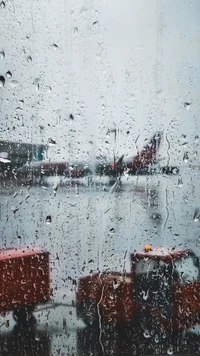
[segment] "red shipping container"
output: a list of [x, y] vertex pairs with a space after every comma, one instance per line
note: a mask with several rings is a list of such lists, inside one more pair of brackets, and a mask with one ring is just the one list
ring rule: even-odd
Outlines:
[[49, 257], [49, 253], [38, 249], [8, 249], [4, 250], [0, 250], [0, 312], [13, 310], [13, 309], [31, 305], [34, 306], [34, 305], [46, 302], [50, 299], [50, 280]]

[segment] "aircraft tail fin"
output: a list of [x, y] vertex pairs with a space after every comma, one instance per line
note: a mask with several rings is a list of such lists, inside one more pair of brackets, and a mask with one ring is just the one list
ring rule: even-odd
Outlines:
[[157, 158], [157, 156], [161, 141], [162, 134], [161, 132], [157, 132], [151, 139], [143, 148], [137, 155], [132, 161], [127, 162], [127, 168], [133, 168], [133, 166], [136, 168], [143, 167], [147, 167], [147, 166], [156, 164], [158, 156]]

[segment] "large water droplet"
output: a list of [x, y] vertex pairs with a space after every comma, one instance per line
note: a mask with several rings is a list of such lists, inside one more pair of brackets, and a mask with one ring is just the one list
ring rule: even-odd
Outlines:
[[12, 73], [9, 71], [7, 71], [6, 76], [7, 78], [11, 78], [12, 77]]
[[159, 337], [156, 333], [155, 338], [155, 342], [158, 343], [159, 341]]
[[175, 175], [179, 173], [179, 168], [176, 167], [172, 169], [172, 173]]
[[49, 146], [53, 146], [56, 145], [56, 141], [55, 141], [51, 138], [48, 139], [48, 144]]
[[142, 291], [142, 296], [145, 301], [148, 299], [149, 295], [149, 290], [145, 291]]
[[14, 205], [11, 207], [11, 211], [15, 214], [19, 209]]
[[185, 109], [189, 110], [189, 109], [191, 105], [191, 103], [187, 102], [185, 102], [184, 105]]
[[167, 351], [168, 356], [169, 355], [173, 355], [173, 347], [174, 346], [170, 345]]
[[155, 213], [152, 215], [152, 219], [157, 220], [155, 221], [160, 221], [161, 219], [161, 215], [159, 213]]
[[30, 56], [27, 57], [27, 61], [28, 63], [32, 62], [32, 57]]
[[188, 144], [188, 142], [183, 142], [182, 146], [187, 146]]
[[151, 333], [146, 329], [143, 334], [145, 338], [150, 338], [151, 337]]
[[52, 47], [53, 47], [54, 50], [57, 50], [58, 49], [58, 45], [54, 43]]
[[187, 163], [189, 159], [188, 152], [185, 152], [183, 158], [183, 162], [186, 163]]
[[9, 82], [9, 85], [13, 88], [17, 87], [19, 84], [20, 83], [16, 80], [13, 80]]
[[196, 209], [193, 217], [193, 221], [196, 222], [200, 221], [200, 210], [198, 209]]
[[5, 57], [5, 53], [6, 52], [2, 51], [0, 53], [0, 58], [2, 61]]
[[46, 218], [46, 223], [49, 224], [53, 221], [52, 220], [51, 215], [48, 215]]
[[2, 76], [0, 76], [0, 88], [4, 87], [5, 82], [5, 78]]
[[0, 4], [0, 8], [5, 8], [5, 2], [3, 0]]

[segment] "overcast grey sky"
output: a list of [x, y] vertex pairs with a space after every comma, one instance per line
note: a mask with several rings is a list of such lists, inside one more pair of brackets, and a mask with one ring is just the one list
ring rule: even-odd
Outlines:
[[[138, 145], [141, 149], [145, 139], [150, 137], [157, 130], [165, 132], [160, 156], [170, 157], [170, 163], [181, 163], [184, 152], [188, 149], [190, 158], [194, 159], [194, 152], [198, 147], [198, 142], [194, 144], [194, 137], [200, 133], [199, 103], [200, 75], [199, 71], [200, 45], [200, 0], [170, 0], [87, 0], [56, 0], [11, 0], [5, 2], [5, 7], [0, 7], [0, 49], [5, 55], [1, 54], [0, 65], [0, 75], [5, 76], [5, 85], [0, 90], [0, 139], [17, 140], [28, 142], [46, 143], [50, 136], [58, 143], [51, 153], [52, 159], [87, 158], [90, 152], [98, 155], [102, 153], [112, 158], [114, 148], [117, 154], [124, 154], [132, 155], [136, 153], [135, 141], [139, 134]], [[108, 128], [112, 127], [114, 122], [118, 131], [118, 140], [115, 148], [113, 144], [113, 135], [106, 135]], [[184, 108], [184, 102], [191, 103], [190, 107]], [[7, 71], [12, 72], [12, 77], [6, 76]], [[68, 119], [71, 112], [75, 120]], [[94, 141], [94, 148], [87, 142]], [[171, 146], [167, 155], [168, 142]], [[185, 142], [189, 142], [186, 146], [182, 146]]]

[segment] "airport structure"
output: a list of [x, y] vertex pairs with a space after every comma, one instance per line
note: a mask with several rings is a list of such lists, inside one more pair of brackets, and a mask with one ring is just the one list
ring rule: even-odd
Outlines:
[[39, 144], [33, 144], [21, 142], [12, 142], [0, 140], [0, 152], [4, 152], [8, 153], [8, 156], [11, 162], [15, 162], [17, 164], [23, 164], [27, 162], [31, 162], [33, 160], [41, 161], [42, 160], [46, 157], [47, 147], [46, 145]]

